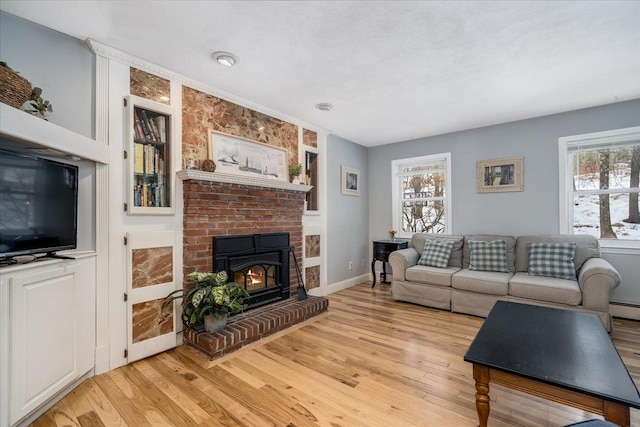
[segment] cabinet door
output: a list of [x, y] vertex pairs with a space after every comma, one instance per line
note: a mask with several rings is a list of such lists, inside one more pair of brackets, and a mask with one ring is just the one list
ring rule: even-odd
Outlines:
[[91, 270], [92, 260], [70, 261], [70, 264], [56, 267], [43, 267], [24, 274], [17, 274], [9, 279], [10, 297], [10, 393], [10, 424], [14, 423], [36, 409], [69, 384], [92, 369], [95, 344], [95, 269]]
[[175, 231], [156, 231], [152, 232], [137, 232], [128, 234], [128, 296], [127, 300], [128, 326], [128, 363], [166, 350], [175, 347], [177, 343], [176, 331], [178, 326], [173, 303], [162, 310], [164, 298], [171, 292], [181, 285], [181, 274], [176, 274], [175, 267], [175, 257], [176, 235]]
[[127, 213], [131, 215], [139, 214], [150, 215], [169, 215], [174, 213], [173, 188], [174, 181], [173, 152], [174, 141], [172, 120], [174, 116], [172, 107], [134, 96], [130, 96], [125, 99], [127, 118], [127, 138], [126, 155], [128, 180], [127, 185]]

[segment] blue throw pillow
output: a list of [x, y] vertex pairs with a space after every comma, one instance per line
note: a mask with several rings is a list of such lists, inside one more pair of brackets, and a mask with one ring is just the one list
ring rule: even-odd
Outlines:
[[444, 268], [448, 266], [450, 256], [454, 243], [452, 240], [427, 240], [425, 243], [424, 249], [420, 258], [418, 261], [418, 265], [432, 266], [437, 267]]
[[529, 266], [528, 271], [529, 275], [551, 277], [572, 280], [576, 280], [576, 273], [574, 263], [574, 259], [576, 247], [576, 243], [570, 242], [564, 243], [527, 243], [529, 262]]
[[471, 240], [468, 242], [470, 251], [470, 261], [469, 270], [503, 272], [509, 272], [506, 253], [506, 240], [482, 241], [477, 241]]

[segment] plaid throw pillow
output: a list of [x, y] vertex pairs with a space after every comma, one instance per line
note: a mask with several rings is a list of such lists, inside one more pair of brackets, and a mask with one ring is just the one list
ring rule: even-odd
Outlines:
[[576, 247], [576, 243], [570, 242], [564, 243], [527, 243], [529, 258], [529, 265], [528, 272], [530, 275], [551, 277], [572, 280], [576, 280], [576, 275], [574, 263], [574, 259]]
[[453, 247], [454, 241], [450, 240], [426, 240], [423, 252], [418, 262], [418, 265], [432, 266], [437, 267], [444, 268], [448, 266], [449, 258]]
[[503, 272], [509, 272], [507, 264], [506, 247], [506, 240], [482, 241], [469, 240], [470, 258], [469, 270]]

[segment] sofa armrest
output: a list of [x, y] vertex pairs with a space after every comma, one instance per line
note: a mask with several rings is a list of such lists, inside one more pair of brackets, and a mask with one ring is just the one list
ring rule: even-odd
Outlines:
[[413, 248], [407, 248], [405, 249], [397, 250], [391, 253], [388, 258], [393, 274], [393, 280], [397, 280], [402, 281], [406, 280], [405, 275], [406, 269], [417, 264], [420, 257], [420, 254]]
[[589, 258], [583, 265], [578, 276], [578, 281], [582, 291], [583, 303], [583, 308], [603, 312], [609, 312], [609, 302], [611, 291], [621, 283], [621, 278], [617, 270], [608, 262], [601, 258]]

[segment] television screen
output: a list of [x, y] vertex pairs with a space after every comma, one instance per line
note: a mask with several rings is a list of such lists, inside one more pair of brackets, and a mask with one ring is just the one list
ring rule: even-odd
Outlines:
[[0, 149], [0, 258], [7, 258], [19, 255], [42, 253], [52, 254], [57, 250], [76, 249], [77, 239], [77, 211], [78, 167], [42, 158], [27, 156]]

